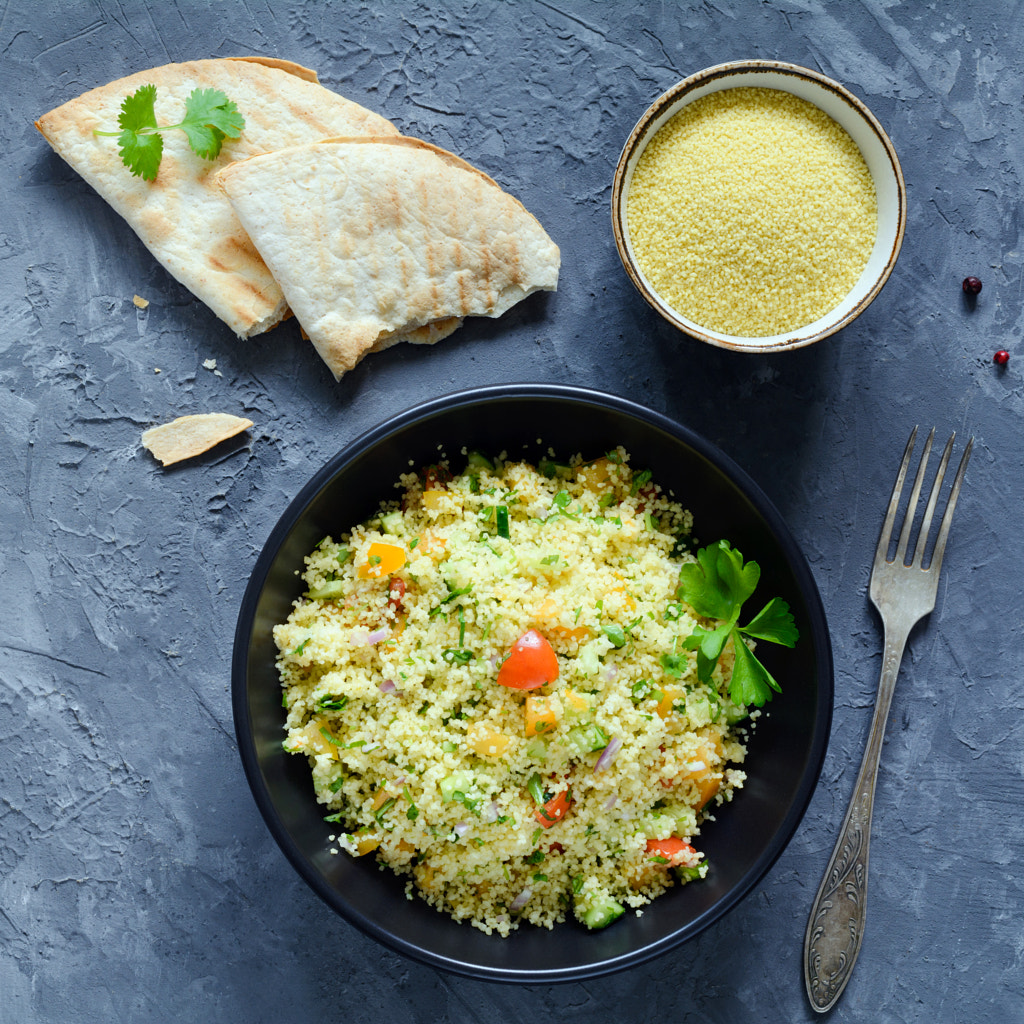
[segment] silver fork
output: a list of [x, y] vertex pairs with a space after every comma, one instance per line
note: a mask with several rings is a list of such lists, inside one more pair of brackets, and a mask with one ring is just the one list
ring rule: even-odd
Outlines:
[[917, 436], [916, 426], [907, 444], [880, 535], [870, 578], [870, 596], [881, 616], [884, 629], [884, 651], [877, 699], [866, 748], [852, 796], [834, 849], [811, 910], [804, 941], [804, 977], [812, 1008], [824, 1013], [834, 1005], [849, 980], [861, 946], [865, 925], [870, 831], [876, 778], [888, 712], [906, 641], [913, 626], [934, 608], [940, 570], [951, 521], [973, 445], [973, 437], [968, 441], [955, 476], [928, 565], [924, 564], [928, 536], [956, 433], [946, 443], [924, 513], [912, 562], [904, 563], [935, 431], [933, 427], [926, 441], [893, 559], [888, 558], [897, 510]]

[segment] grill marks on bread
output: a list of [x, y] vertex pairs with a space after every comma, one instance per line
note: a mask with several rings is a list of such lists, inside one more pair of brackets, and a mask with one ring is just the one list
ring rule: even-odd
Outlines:
[[[430, 344], [451, 333], [467, 315], [498, 316], [533, 291], [556, 288], [560, 259], [559, 249], [527, 210], [486, 175], [454, 155], [417, 139], [399, 137], [339, 138], [256, 157], [227, 167], [217, 176], [245, 228], [272, 271], [304, 329], [337, 378], [368, 354], [401, 340]], [[309, 244], [320, 235], [327, 244]]]

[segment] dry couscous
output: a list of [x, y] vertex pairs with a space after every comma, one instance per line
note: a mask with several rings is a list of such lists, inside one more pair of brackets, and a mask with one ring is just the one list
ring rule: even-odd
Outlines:
[[774, 89], [742, 87], [714, 92], [689, 104], [657, 131], [638, 160], [627, 198], [628, 229], [636, 262], [659, 296], [682, 316], [703, 327], [729, 335], [761, 338], [807, 326], [837, 306], [854, 287], [870, 256], [877, 232], [877, 201], [873, 181], [862, 154], [848, 133], [818, 107], [789, 93]]
[[[683, 567], [699, 565], [688, 547], [692, 518], [642, 471], [634, 471], [621, 448], [593, 461], [527, 463], [469, 453], [466, 468], [453, 477], [444, 463], [401, 477], [402, 497], [336, 540], [326, 536], [305, 561], [306, 593], [275, 632], [287, 719], [286, 749], [309, 758], [317, 798], [325, 807], [333, 852], [377, 856], [380, 863], [409, 876], [407, 892], [487, 932], [506, 935], [522, 921], [550, 928], [570, 911], [589, 927], [604, 927], [629, 908], [639, 908], [673, 884], [703, 878], [707, 861], [692, 845], [709, 810], [730, 800], [743, 781], [745, 705], [764, 701], [736, 690], [739, 663], [761, 667], [725, 612], [701, 616], [679, 597]], [[724, 545], [723, 578], [736, 570], [756, 585], [756, 569]], [[701, 552], [700, 591], [717, 572]], [[776, 638], [752, 624], [748, 637]]]

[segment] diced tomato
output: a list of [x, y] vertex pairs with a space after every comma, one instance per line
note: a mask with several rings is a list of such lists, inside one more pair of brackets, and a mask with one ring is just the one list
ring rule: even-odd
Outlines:
[[497, 682], [501, 685], [517, 689], [533, 689], [554, 681], [559, 676], [559, 666], [556, 654], [546, 639], [534, 629], [530, 629], [521, 635], [513, 645], [509, 654], [499, 668]]
[[424, 482], [423, 486], [425, 490], [436, 489], [442, 487], [453, 479], [452, 474], [445, 465], [436, 464], [425, 468], [423, 472]]
[[535, 812], [534, 817], [543, 828], [548, 828], [564, 818], [572, 806], [571, 791], [567, 789], [547, 802]]
[[666, 866], [675, 866], [691, 857], [695, 852], [693, 847], [680, 838], [676, 837], [670, 837], [665, 839], [655, 840], [648, 840], [646, 846], [646, 852], [649, 857], [663, 859], [667, 862]]
[[392, 576], [389, 582], [389, 598], [388, 603], [393, 612], [397, 614], [403, 610], [404, 604], [404, 598], [406, 590], [406, 583], [399, 577]]

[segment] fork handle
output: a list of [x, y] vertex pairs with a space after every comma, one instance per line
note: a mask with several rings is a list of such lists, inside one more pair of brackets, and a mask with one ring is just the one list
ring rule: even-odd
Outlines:
[[848, 982], [860, 949], [865, 927], [870, 831], [877, 771], [891, 699], [906, 643], [912, 623], [895, 622], [886, 625], [881, 677], [868, 739], [852, 797], [840, 830], [837, 841], [811, 909], [804, 941], [804, 974], [808, 997], [813, 1008], [822, 1014], [834, 1005]]

